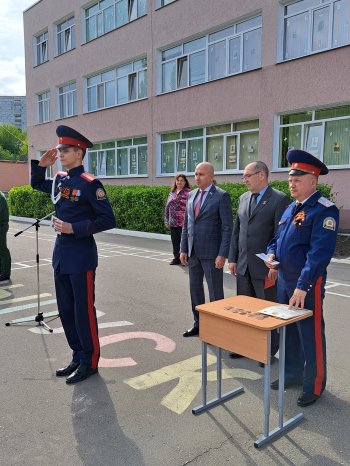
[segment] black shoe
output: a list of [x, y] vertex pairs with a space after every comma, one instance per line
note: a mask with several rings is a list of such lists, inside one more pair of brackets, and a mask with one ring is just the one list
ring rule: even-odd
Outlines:
[[10, 282], [10, 276], [2, 275], [0, 275], [0, 285], [2, 285], [9, 284]]
[[[303, 385], [303, 383], [302, 379], [294, 378], [287, 378], [286, 380], [285, 378], [284, 387], [286, 389], [295, 386], [299, 386]], [[277, 379], [270, 384], [270, 387], [274, 390], [278, 390], [279, 388], [279, 380]]]
[[181, 263], [180, 259], [174, 259], [168, 264], [171, 265], [180, 265]]
[[198, 336], [199, 334], [199, 328], [197, 327], [192, 327], [192, 328], [187, 330], [183, 333], [183, 337], [187, 337]]
[[233, 359], [244, 358], [244, 356], [237, 353], [231, 352], [230, 354], [229, 352], [229, 357]]
[[319, 399], [319, 396], [316, 395], [312, 393], [302, 392], [302, 393], [298, 399], [297, 401], [297, 405], [303, 407], [305, 407], [314, 403]]
[[74, 384], [84, 380], [94, 374], [98, 372], [98, 368], [92, 368], [87, 366], [79, 365], [79, 366], [71, 375], [67, 377], [66, 382], [66, 384]]
[[79, 363], [77, 362], [72, 361], [69, 365], [64, 367], [57, 370], [56, 371], [56, 376], [59, 377], [68, 376], [74, 372], [79, 366]]
[[[271, 366], [275, 361], [277, 359], [273, 356], [271, 356], [270, 358], [270, 362]], [[265, 367], [265, 364], [261, 362], [258, 363], [260, 368], [261, 366], [262, 368]]]

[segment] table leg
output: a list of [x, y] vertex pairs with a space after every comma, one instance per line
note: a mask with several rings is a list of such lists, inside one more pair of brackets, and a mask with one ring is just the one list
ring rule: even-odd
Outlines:
[[217, 361], [217, 397], [207, 402], [207, 396], [206, 392], [207, 388], [207, 343], [202, 342], [202, 405], [201, 405], [191, 410], [194, 415], [200, 414], [205, 411], [210, 409], [234, 397], [239, 394], [244, 392], [244, 387], [239, 387], [232, 391], [228, 392], [223, 395], [221, 393], [222, 371], [221, 352], [221, 348], [216, 347]]

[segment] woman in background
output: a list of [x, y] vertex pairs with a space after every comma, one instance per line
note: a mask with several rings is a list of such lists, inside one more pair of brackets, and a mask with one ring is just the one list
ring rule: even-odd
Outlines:
[[165, 209], [165, 224], [167, 228], [170, 228], [174, 259], [170, 263], [170, 265], [177, 265], [181, 263], [179, 258], [180, 252], [180, 246], [182, 230], [187, 199], [189, 192], [191, 191], [188, 179], [184, 174], [179, 174], [175, 176], [173, 184], [170, 191]]

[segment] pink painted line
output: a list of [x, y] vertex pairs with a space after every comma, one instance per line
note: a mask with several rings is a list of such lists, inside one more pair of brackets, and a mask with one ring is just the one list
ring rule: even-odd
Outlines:
[[[145, 339], [152, 340], [156, 343], [155, 350], [169, 353], [174, 351], [176, 347], [176, 343], [172, 340], [162, 335], [156, 333], [150, 332], [126, 332], [111, 335], [100, 338], [100, 347], [115, 343], [133, 339]], [[99, 361], [99, 367], [125, 367], [137, 365], [137, 362], [132, 358], [113, 358], [115, 359], [105, 358], [101, 357]]]

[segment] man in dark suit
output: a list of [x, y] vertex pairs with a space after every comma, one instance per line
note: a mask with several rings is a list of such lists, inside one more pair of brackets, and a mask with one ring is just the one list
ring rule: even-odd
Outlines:
[[[276, 302], [276, 285], [277, 271], [272, 272], [266, 266], [264, 262], [255, 255], [265, 251], [269, 242], [276, 234], [279, 220], [290, 201], [287, 195], [270, 187], [268, 183], [269, 170], [264, 162], [258, 161], [246, 165], [242, 178], [249, 191], [240, 196], [236, 218], [233, 231], [228, 259], [228, 266], [231, 274], [237, 277], [237, 294], [249, 296]], [[277, 331], [272, 332], [271, 351], [272, 357], [278, 350], [278, 338]], [[231, 357], [241, 357], [232, 352]]]
[[195, 181], [198, 187], [189, 194], [186, 209], [180, 249], [180, 259], [182, 264], [189, 267], [189, 274], [191, 301], [194, 320], [193, 327], [184, 332], [183, 337], [191, 337], [199, 334], [199, 313], [195, 310], [196, 306], [205, 303], [205, 298], [203, 281], [204, 275], [208, 286], [210, 301], [215, 301], [224, 298], [223, 285], [223, 269], [229, 250], [233, 224], [232, 217], [232, 209], [230, 197], [226, 192], [215, 186], [214, 177], [214, 166], [208, 162], [203, 162], [197, 165], [195, 172]]

